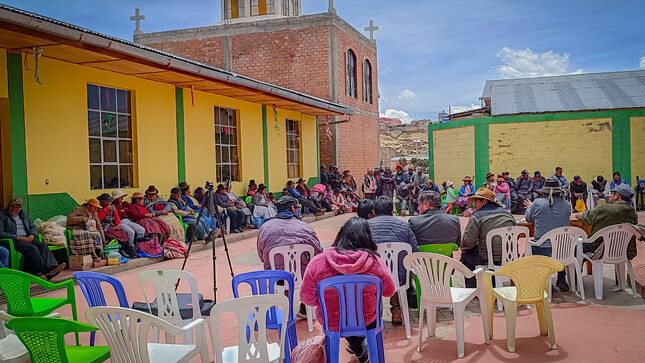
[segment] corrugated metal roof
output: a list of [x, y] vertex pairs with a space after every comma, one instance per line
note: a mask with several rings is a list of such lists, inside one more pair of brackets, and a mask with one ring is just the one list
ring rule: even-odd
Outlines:
[[645, 71], [627, 71], [623, 72], [599, 73], [573, 75], [499, 80], [487, 80], [481, 98], [491, 98], [491, 112], [493, 116], [500, 115], [590, 110], [623, 109], [628, 108], [645, 108]]

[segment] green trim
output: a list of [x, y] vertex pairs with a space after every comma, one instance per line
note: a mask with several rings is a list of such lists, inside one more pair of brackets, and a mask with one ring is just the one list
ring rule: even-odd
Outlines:
[[184, 114], [183, 88], [179, 87], [175, 87], [176, 115], [177, 144], [178, 183], [186, 181], [186, 174], [185, 141]]
[[[428, 146], [429, 150], [428, 151], [428, 178], [431, 179], [436, 183], [434, 170], [435, 166], [434, 159], [434, 146], [433, 131], [429, 126], [428, 133]], [[388, 162], [389, 164], [389, 159]]]
[[267, 117], [267, 112], [266, 105], [262, 105], [262, 121], [263, 143], [263, 149], [264, 171], [264, 182], [268, 190], [269, 186], [269, 167], [268, 144], [268, 140]]
[[489, 171], [490, 164], [489, 157], [489, 125], [486, 124], [482, 125], [474, 125], [474, 143], [475, 165], [475, 174], [474, 178], [476, 187], [482, 184], [485, 182], [485, 176]]
[[23, 87], [22, 64], [22, 55], [8, 52], [7, 57], [8, 86], [9, 98], [10, 128], [12, 188], [14, 196], [26, 196], [28, 192], [27, 176], [26, 155], [25, 125]]
[[612, 166], [615, 171], [620, 171], [622, 177], [632, 184], [631, 177], [631, 132], [630, 117], [622, 114], [613, 116], [612, 121]]

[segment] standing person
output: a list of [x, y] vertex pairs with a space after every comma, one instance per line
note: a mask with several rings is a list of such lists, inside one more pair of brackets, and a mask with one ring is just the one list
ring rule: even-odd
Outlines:
[[607, 182], [602, 175], [600, 175], [591, 182], [592, 186], [592, 196], [594, 200], [594, 205], [598, 205], [599, 200], [604, 198], [605, 202], [609, 202], [609, 192], [606, 188]]
[[568, 190], [569, 184], [567, 178], [563, 175], [563, 171], [562, 167], [558, 166], [555, 170], [555, 174], [554, 174], [548, 178], [550, 179], [554, 178], [557, 179], [562, 189]]
[[101, 207], [100, 202], [96, 199], [87, 199], [85, 203], [73, 209], [67, 218], [67, 228], [72, 230], [72, 234], [70, 244], [70, 250], [72, 255], [91, 255], [95, 261], [100, 260], [103, 256], [103, 246], [107, 241], [99, 218], [97, 213]]
[[414, 175], [414, 169], [411, 164], [407, 169], [407, 175], [408, 183], [412, 183], [413, 182], [412, 179]]
[[512, 211], [515, 210], [517, 203], [518, 198], [517, 196], [515, 183], [515, 179], [511, 177], [510, 176], [510, 172], [506, 171], [505, 170], [502, 174], [506, 183], [509, 187], [509, 190], [511, 198], [511, 206], [510, 210]]
[[[326, 278], [340, 275], [353, 274], [366, 274], [379, 277], [382, 281], [382, 294], [386, 297], [392, 297], [395, 291], [394, 282], [387, 266], [376, 254], [377, 246], [373, 239], [368, 221], [357, 217], [351, 217], [340, 229], [331, 247], [327, 248], [323, 253], [313, 258], [306, 269], [300, 293], [301, 302], [309, 306], [317, 306], [316, 314], [319, 322], [323, 322], [322, 309], [317, 293], [317, 285]], [[376, 328], [377, 297], [375, 287], [369, 286], [364, 289], [363, 310], [365, 324], [367, 330]], [[338, 331], [340, 323], [340, 309], [337, 294], [326, 291], [324, 295], [327, 310], [328, 322], [328, 328], [333, 331]], [[356, 355], [360, 363], [369, 362], [370, 358], [364, 337], [346, 337], [350, 351]]]
[[416, 173], [412, 175], [411, 179], [411, 183], [415, 185], [415, 186], [419, 188], [423, 188], [424, 187], [427, 180], [427, 177], [423, 174], [423, 170], [420, 166], [416, 168]]
[[409, 184], [410, 180], [408, 174], [409, 173], [404, 172], [403, 167], [401, 164], [397, 164], [395, 169], [396, 173], [394, 178], [396, 189], [398, 190], [402, 184]]
[[[536, 241], [548, 232], [557, 228], [569, 226], [570, 222], [571, 209], [568, 202], [562, 197], [563, 190], [556, 179], [549, 179], [545, 183], [541, 191], [546, 197], [536, 199], [532, 202], [528, 200], [524, 201], [526, 208], [525, 220], [529, 222], [534, 222], [534, 235], [533, 240]], [[552, 256], [552, 245], [550, 240], [546, 240], [541, 246], [532, 246], [532, 251], [534, 255]], [[560, 271], [557, 278], [556, 287], [563, 292], [569, 291], [569, 287], [566, 281], [566, 275], [565, 271]]]
[[625, 184], [629, 185], [629, 184], [626, 179], [621, 178], [621, 174], [619, 171], [615, 171], [613, 174], [613, 179], [610, 184], [610, 190], [612, 190], [618, 185]]
[[419, 196], [419, 215], [409, 219], [409, 225], [414, 235], [419, 246], [431, 244], [435, 244], [454, 243], [459, 245], [461, 240], [461, 230], [459, 218], [458, 216], [442, 213], [441, 208], [441, 197], [439, 193], [432, 191], [424, 191]]
[[320, 183], [326, 186], [327, 185], [329, 184], [329, 175], [327, 171], [327, 169], [325, 165], [321, 165], [320, 168]]
[[376, 180], [374, 176], [374, 170], [367, 168], [367, 174], [364, 175], [363, 184], [363, 190], [365, 198], [373, 200], [376, 199], [376, 193], [377, 189]]
[[134, 258], [138, 258], [135, 242], [139, 240], [143, 240], [146, 234], [145, 228], [132, 220], [129, 216], [127, 212], [129, 208], [129, 204], [123, 200], [128, 194], [123, 193], [121, 189], [115, 189], [110, 193], [113, 199], [112, 203], [119, 217], [121, 227], [126, 233], [128, 237], [128, 245], [133, 246]]
[[578, 199], [582, 199], [586, 204], [588, 192], [587, 184], [583, 181], [579, 175], [575, 175], [570, 185], [571, 199], [571, 204], [575, 210], [576, 204]]
[[329, 179], [329, 183], [332, 187], [333, 189], [342, 187], [341, 186], [341, 178], [337, 168], [334, 164], [330, 164], [329, 169], [330, 167]]
[[518, 197], [518, 201], [516, 205], [516, 209], [512, 211], [512, 213], [524, 215], [525, 211], [524, 202], [526, 200], [531, 200], [533, 195], [533, 179], [529, 177], [529, 173], [528, 170], [522, 170], [520, 177], [517, 178], [516, 183], [516, 192]]
[[[373, 204], [373, 218], [369, 218], [368, 221], [373, 238], [376, 244], [392, 242], [401, 242], [409, 244], [412, 248], [412, 252], [419, 252], [416, 238], [409, 225], [403, 221], [393, 217], [393, 200], [386, 197], [378, 197]], [[390, 300], [392, 320], [392, 324], [397, 325], [402, 325], [401, 312], [397, 291]], [[398, 255], [398, 272], [399, 282], [402, 286], [406, 280], [407, 271], [403, 264], [404, 254]]]
[[[25, 272], [32, 274], [39, 277], [43, 277], [49, 280], [60, 273], [67, 265], [64, 263], [59, 264], [45, 243], [38, 241], [38, 229], [31, 221], [28, 215], [22, 209], [23, 202], [21, 198], [14, 197], [10, 199], [6, 208], [0, 212], [0, 239], [9, 239], [13, 241], [14, 249], [22, 255]], [[0, 241], [0, 248], [6, 251], [6, 256], [2, 263], [7, 267], [9, 262], [8, 255], [9, 243], [4, 241]]]
[[[257, 238], [257, 252], [260, 259], [263, 263], [265, 270], [271, 270], [271, 262], [269, 256], [270, 251], [274, 248], [296, 244], [303, 244], [312, 246], [314, 250], [314, 255], [322, 253], [323, 249], [315, 232], [309, 224], [301, 220], [298, 214], [298, 208], [301, 207], [296, 199], [290, 196], [286, 196], [279, 199], [276, 204], [278, 212], [275, 217], [265, 222], [260, 229]], [[301, 257], [301, 269], [306, 272], [307, 266], [314, 257], [303, 254]], [[276, 256], [275, 261], [275, 266], [277, 270], [284, 270], [285, 263], [280, 256]], [[306, 316], [306, 310], [305, 305], [301, 303], [298, 314], [301, 318]]]
[[534, 200], [542, 196], [543, 194], [541, 190], [545, 184], [546, 180], [543, 176], [542, 178], [540, 171], [536, 171], [534, 172], [533, 185], [533, 200]]
[[226, 193], [226, 189], [223, 184], [218, 184], [215, 196], [215, 201], [218, 206], [226, 210], [227, 215], [230, 219], [229, 233], [243, 233], [244, 217], [244, 213], [237, 210], [234, 202], [230, 200]]
[[[516, 221], [511, 214], [498, 203], [495, 200], [495, 196], [493, 192], [486, 188], [480, 188], [470, 199], [474, 204], [475, 211], [470, 218], [462, 236], [460, 246], [462, 251], [460, 261], [471, 270], [475, 269], [477, 265], [488, 265], [488, 253], [486, 239], [487, 233], [496, 228], [514, 226]], [[501, 265], [502, 255], [502, 240], [498, 235], [492, 242], [494, 264]], [[465, 278], [466, 287], [471, 288], [477, 287], [475, 278]]]
[[384, 172], [381, 176], [381, 180], [382, 192], [383, 196], [393, 199], [393, 193], [395, 186], [394, 174], [392, 172], [389, 166], [384, 168]]
[[445, 182], [444, 190], [446, 195], [445, 197], [445, 201], [447, 204], [446, 209], [445, 207], [444, 213], [449, 214], [451, 214], [453, 209], [454, 204], [456, 201], [456, 197], [454, 193], [454, 189], [452, 188], [453, 184], [454, 183], [449, 180]]
[[491, 172], [488, 172], [486, 175], [486, 182], [483, 183], [481, 187], [484, 188], [486, 188], [492, 191], [494, 188], [496, 184], [495, 181], [495, 174]]
[[506, 209], [510, 211], [511, 205], [511, 196], [508, 184], [506, 183], [504, 178], [502, 175], [498, 175], [497, 181], [497, 185], [495, 187], [493, 191], [496, 197], [496, 200], [502, 204], [505, 205]]
[[471, 204], [467, 198], [475, 194], [476, 191], [474, 185], [472, 185], [472, 180], [470, 176], [465, 176], [463, 180], [464, 184], [460, 188], [458, 192], [458, 197], [456, 201], [456, 205], [460, 208], [460, 212]]
[[136, 248], [133, 241], [131, 246], [129, 242], [129, 236], [122, 227], [120, 217], [112, 203], [115, 199], [105, 192], [96, 198], [100, 203], [102, 209], [97, 213], [107, 239], [116, 239], [122, 246], [120, 253], [127, 258], [136, 258]]
[[382, 176], [382, 168], [374, 168], [374, 177], [376, 181], [376, 196], [377, 198], [381, 196], [383, 192], [382, 185], [381, 174]]

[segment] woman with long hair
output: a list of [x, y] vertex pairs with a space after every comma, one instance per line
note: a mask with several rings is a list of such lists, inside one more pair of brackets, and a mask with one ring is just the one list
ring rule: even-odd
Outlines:
[[[383, 281], [383, 296], [392, 297], [396, 289], [389, 270], [385, 264], [376, 254], [377, 246], [372, 237], [369, 225], [366, 220], [356, 217], [352, 217], [342, 226], [335, 239], [334, 243], [321, 254], [314, 257], [308, 265], [304, 276], [300, 294], [301, 301], [305, 304], [311, 306], [318, 306], [316, 314], [319, 322], [323, 322], [322, 310], [317, 293], [317, 284], [324, 279], [339, 275], [360, 274], [375, 275]], [[363, 290], [364, 318], [368, 330], [376, 327], [377, 298], [375, 287], [369, 286]], [[339, 330], [340, 311], [337, 293], [328, 289], [325, 293], [325, 299], [328, 315], [329, 330], [335, 331]], [[347, 337], [349, 352], [356, 355], [361, 363], [369, 361], [369, 354], [364, 337]]]

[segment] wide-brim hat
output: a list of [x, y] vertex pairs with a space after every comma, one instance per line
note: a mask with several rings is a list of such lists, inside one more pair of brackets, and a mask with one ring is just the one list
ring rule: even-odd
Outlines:
[[145, 192], [146, 195], [154, 195], [158, 194], [158, 191], [154, 185], [150, 185], [146, 191]]
[[296, 183], [305, 182], [306, 180], [302, 178], [299, 178]]
[[486, 179], [491, 178], [489, 177], [494, 176], [494, 174], [490, 172], [486, 174]]
[[88, 205], [90, 205], [94, 206], [98, 208], [101, 208], [101, 204], [100, 203], [97, 199], [93, 198], [89, 199], [87, 199], [85, 200]]
[[501, 181], [504, 182], [505, 180], [505, 179], [502, 175], [498, 175], [497, 177], [497, 181]]
[[468, 200], [472, 202], [476, 199], [480, 199], [489, 201], [501, 206], [499, 202], [495, 200], [495, 194], [490, 189], [486, 188], [479, 188], [473, 196], [468, 197]]
[[108, 193], [104, 193], [97, 197], [97, 200], [100, 202], [113, 202], [115, 198], [111, 197]]
[[125, 193], [120, 189], [116, 189], [111, 192], [111, 196], [115, 199], [122, 197], [128, 196], [127, 195], [127, 193]]
[[189, 189], [190, 187], [190, 186], [186, 181], [182, 181], [178, 186], [180, 190], [182, 190]]
[[465, 176], [463, 180], [462, 178], [462, 181], [472, 181], [471, 177], [469, 176]]
[[446, 187], [450, 187], [453, 186], [454, 183], [452, 181], [448, 180], [446, 182]]
[[555, 192], [562, 192], [564, 191], [561, 186], [558, 180], [554, 178], [549, 178], [551, 179], [547, 179], [547, 180], [540, 191], [546, 194], [547, 194], [552, 191]]
[[135, 192], [131, 197], [131, 199], [137, 199], [142, 198], [140, 199], [144, 198], [144, 197], [143, 193], [137, 192]]

